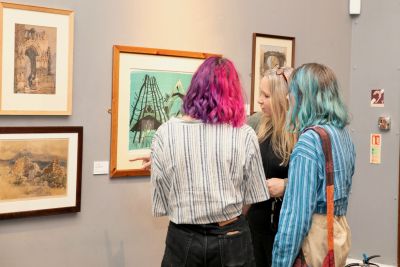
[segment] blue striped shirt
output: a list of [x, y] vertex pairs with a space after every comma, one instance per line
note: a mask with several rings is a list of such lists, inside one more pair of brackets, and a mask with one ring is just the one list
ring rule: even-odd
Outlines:
[[158, 128], [153, 140], [151, 158], [152, 158], [151, 175], [153, 204], [152, 211], [154, 216], [169, 216], [170, 220], [178, 224], [202, 224], [225, 221], [241, 214], [243, 205], [263, 201], [269, 198], [257, 137], [253, 129], [246, 125], [236, 128], [226, 124], [207, 124], [200, 121], [185, 121], [178, 119], [172, 119]]
[[[280, 217], [278, 232], [275, 238], [273, 253], [273, 267], [285, 267], [292, 266], [295, 259], [301, 247], [302, 241], [307, 234], [311, 226], [311, 222], [313, 213], [326, 214], [326, 201], [325, 160], [319, 135], [313, 131], [308, 131], [301, 135], [295, 147], [290, 159], [288, 183], [286, 190]], [[353, 143], [347, 129], [339, 129], [332, 126], [324, 125], [331, 139], [334, 169], [334, 197], [335, 215], [340, 216], [346, 214], [348, 203], [348, 198], [351, 186], [355, 163], [355, 151]]]

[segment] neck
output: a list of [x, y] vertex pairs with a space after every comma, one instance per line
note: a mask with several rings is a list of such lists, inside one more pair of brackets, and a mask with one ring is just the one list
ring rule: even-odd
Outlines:
[[188, 115], [183, 115], [182, 118], [182, 120], [187, 121], [193, 121], [198, 120]]

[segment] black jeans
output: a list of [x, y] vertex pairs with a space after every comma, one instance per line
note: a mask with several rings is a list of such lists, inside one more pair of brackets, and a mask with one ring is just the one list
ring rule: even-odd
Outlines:
[[270, 200], [254, 204], [253, 204], [248, 212], [247, 217], [250, 227], [253, 244], [253, 248], [257, 267], [270, 267], [272, 264], [272, 256], [274, 240], [275, 236], [277, 232], [277, 227], [279, 219], [279, 215], [281, 207], [282, 202], [275, 203], [275, 209], [271, 208], [274, 202], [274, 199], [270, 199]]
[[273, 247], [275, 236], [277, 234], [271, 233], [263, 233], [257, 232], [252, 230], [251, 232], [252, 234], [253, 246], [256, 263], [256, 267], [271, 267], [272, 265], [272, 255]]
[[242, 215], [238, 220], [228, 225], [221, 227], [215, 224], [192, 225], [184, 224], [176, 224], [170, 221], [166, 241], [166, 247], [164, 257], [161, 266], [164, 267], [255, 267], [251, 236], [247, 222]]

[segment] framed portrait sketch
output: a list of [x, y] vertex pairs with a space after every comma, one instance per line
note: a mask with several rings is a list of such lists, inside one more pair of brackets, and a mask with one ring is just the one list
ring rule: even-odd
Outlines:
[[140, 169], [142, 162], [131, 162], [130, 160], [136, 157], [149, 156], [152, 139], [158, 127], [172, 117], [179, 117], [181, 113], [181, 107], [183, 98], [191, 81], [192, 75], [205, 58], [213, 56], [213, 54], [194, 52], [179, 51], [114, 45], [113, 50], [113, 82], [111, 140], [110, 177], [133, 176], [149, 176], [149, 171]]
[[49, 215], [80, 211], [81, 195], [82, 149], [83, 127], [0, 127], [0, 219], [6, 219], [32, 216]]
[[0, 115], [72, 115], [72, 73], [73, 51], [73, 35], [74, 15], [72, 11], [7, 3], [1, 2], [0, 6], [1, 32], [0, 52], [1, 56], [0, 73], [1, 80], [0, 91]]
[[295, 38], [291, 37], [253, 33], [252, 62], [252, 81], [251, 94], [250, 113], [261, 111], [257, 104], [257, 100], [259, 96], [259, 87], [260, 81], [266, 71], [278, 67], [294, 67], [295, 49]]

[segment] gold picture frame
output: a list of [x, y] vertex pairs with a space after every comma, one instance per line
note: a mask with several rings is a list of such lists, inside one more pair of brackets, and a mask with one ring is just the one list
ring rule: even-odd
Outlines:
[[0, 115], [72, 115], [72, 95], [73, 49], [74, 11], [0, 2], [0, 9], [0, 102]]
[[111, 119], [110, 177], [112, 178], [127, 176], [149, 176], [150, 172], [140, 168], [142, 162], [131, 162], [130, 159], [149, 155], [152, 136], [160, 124], [166, 121], [169, 117], [178, 115], [180, 109], [179, 105], [187, 88], [190, 83], [191, 77], [198, 67], [207, 57], [220, 55], [204, 53], [150, 48], [115, 45], [113, 49], [113, 84]]

